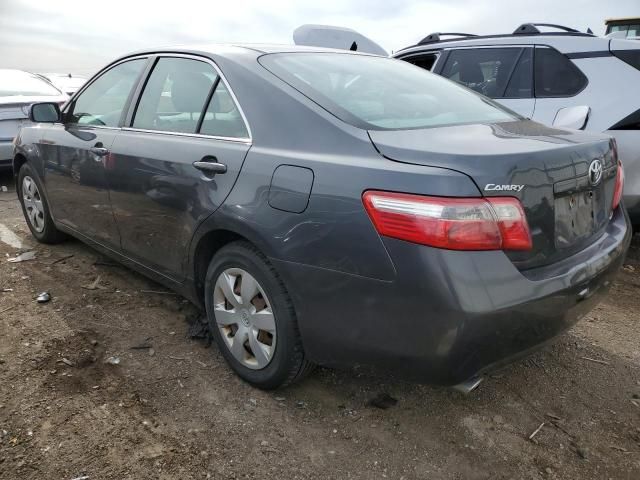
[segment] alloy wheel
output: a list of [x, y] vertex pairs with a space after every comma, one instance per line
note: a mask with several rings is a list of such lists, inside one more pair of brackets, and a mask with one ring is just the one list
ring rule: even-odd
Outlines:
[[26, 215], [32, 227], [39, 233], [43, 231], [45, 227], [44, 209], [41, 195], [35, 182], [30, 176], [24, 176], [22, 184], [22, 194]]
[[244, 270], [237, 268], [228, 268], [219, 275], [216, 281], [214, 291], [214, 314], [217, 325], [226, 345], [236, 360], [246, 367], [255, 370], [265, 368], [270, 362], [274, 354], [276, 343], [276, 328], [274, 315], [269, 300], [261, 286], [254, 277]]

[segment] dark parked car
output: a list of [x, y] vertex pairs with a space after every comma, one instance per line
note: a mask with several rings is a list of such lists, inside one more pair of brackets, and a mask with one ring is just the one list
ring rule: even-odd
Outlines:
[[228, 363], [244, 380], [263, 388], [274, 388], [300, 379], [315, 364], [334, 366], [370, 365], [428, 382], [471, 388], [485, 371], [541, 345], [572, 325], [601, 299], [622, 262], [630, 240], [629, 220], [620, 204], [623, 176], [613, 141], [604, 136], [551, 128], [526, 120], [474, 92], [405, 62], [369, 55], [299, 47], [227, 46], [142, 52], [119, 59], [102, 70], [81, 89], [61, 113], [53, 102], [34, 105], [29, 114], [38, 125], [23, 128], [16, 143], [14, 164], [18, 192], [30, 230], [40, 242], [57, 242], [69, 233], [188, 297], [206, 308], [210, 329]]

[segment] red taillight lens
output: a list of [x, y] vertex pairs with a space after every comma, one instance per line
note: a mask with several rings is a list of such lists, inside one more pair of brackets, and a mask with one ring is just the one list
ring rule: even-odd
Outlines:
[[616, 181], [614, 191], [612, 206], [612, 210], [615, 210], [619, 205], [622, 199], [623, 190], [624, 186], [624, 170], [621, 162], [618, 160], [618, 166], [616, 176]]
[[364, 205], [377, 231], [382, 235], [434, 247], [456, 250], [528, 250], [532, 248], [530, 232], [522, 206], [518, 199], [510, 197], [476, 198], [455, 198], [435, 197], [379, 191], [368, 191], [363, 194]]

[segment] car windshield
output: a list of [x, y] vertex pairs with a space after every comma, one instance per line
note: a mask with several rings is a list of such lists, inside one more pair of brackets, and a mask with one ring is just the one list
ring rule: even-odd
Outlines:
[[360, 128], [378, 130], [412, 129], [474, 123], [495, 123], [520, 119], [517, 115], [501, 107], [491, 100], [441, 77], [406, 62], [382, 57], [336, 53], [306, 53], [282, 53], [265, 55], [260, 58], [260, 62], [264, 67], [340, 119]]
[[60, 96], [61, 92], [44, 80], [36, 75], [20, 71], [0, 71], [0, 97], [11, 96]]

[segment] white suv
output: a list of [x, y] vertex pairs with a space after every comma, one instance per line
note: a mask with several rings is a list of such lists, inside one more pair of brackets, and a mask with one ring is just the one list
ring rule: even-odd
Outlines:
[[[640, 46], [637, 41], [600, 37], [561, 26], [545, 24], [524, 24], [509, 35], [476, 36], [467, 34], [431, 34], [415, 45], [396, 52], [393, 56], [430, 70], [486, 95], [522, 115], [542, 123], [554, 126], [604, 132], [616, 138], [620, 157], [625, 167], [626, 178], [624, 196], [625, 204], [635, 225], [640, 225]], [[549, 27], [561, 30], [560, 32], [542, 32], [539, 27]]]
[[[548, 125], [608, 133], [616, 138], [620, 158], [623, 162], [626, 175], [624, 201], [633, 223], [640, 227], [640, 45], [638, 41], [600, 37], [558, 25], [529, 23], [521, 25], [511, 34], [480, 36], [461, 33], [433, 33], [416, 44], [394, 53], [393, 57], [407, 61], [453, 80], [492, 98], [523, 116]], [[385, 51], [369, 39], [350, 29], [318, 25], [303, 25], [294, 32], [294, 40], [297, 44], [349, 49], [378, 54]]]

